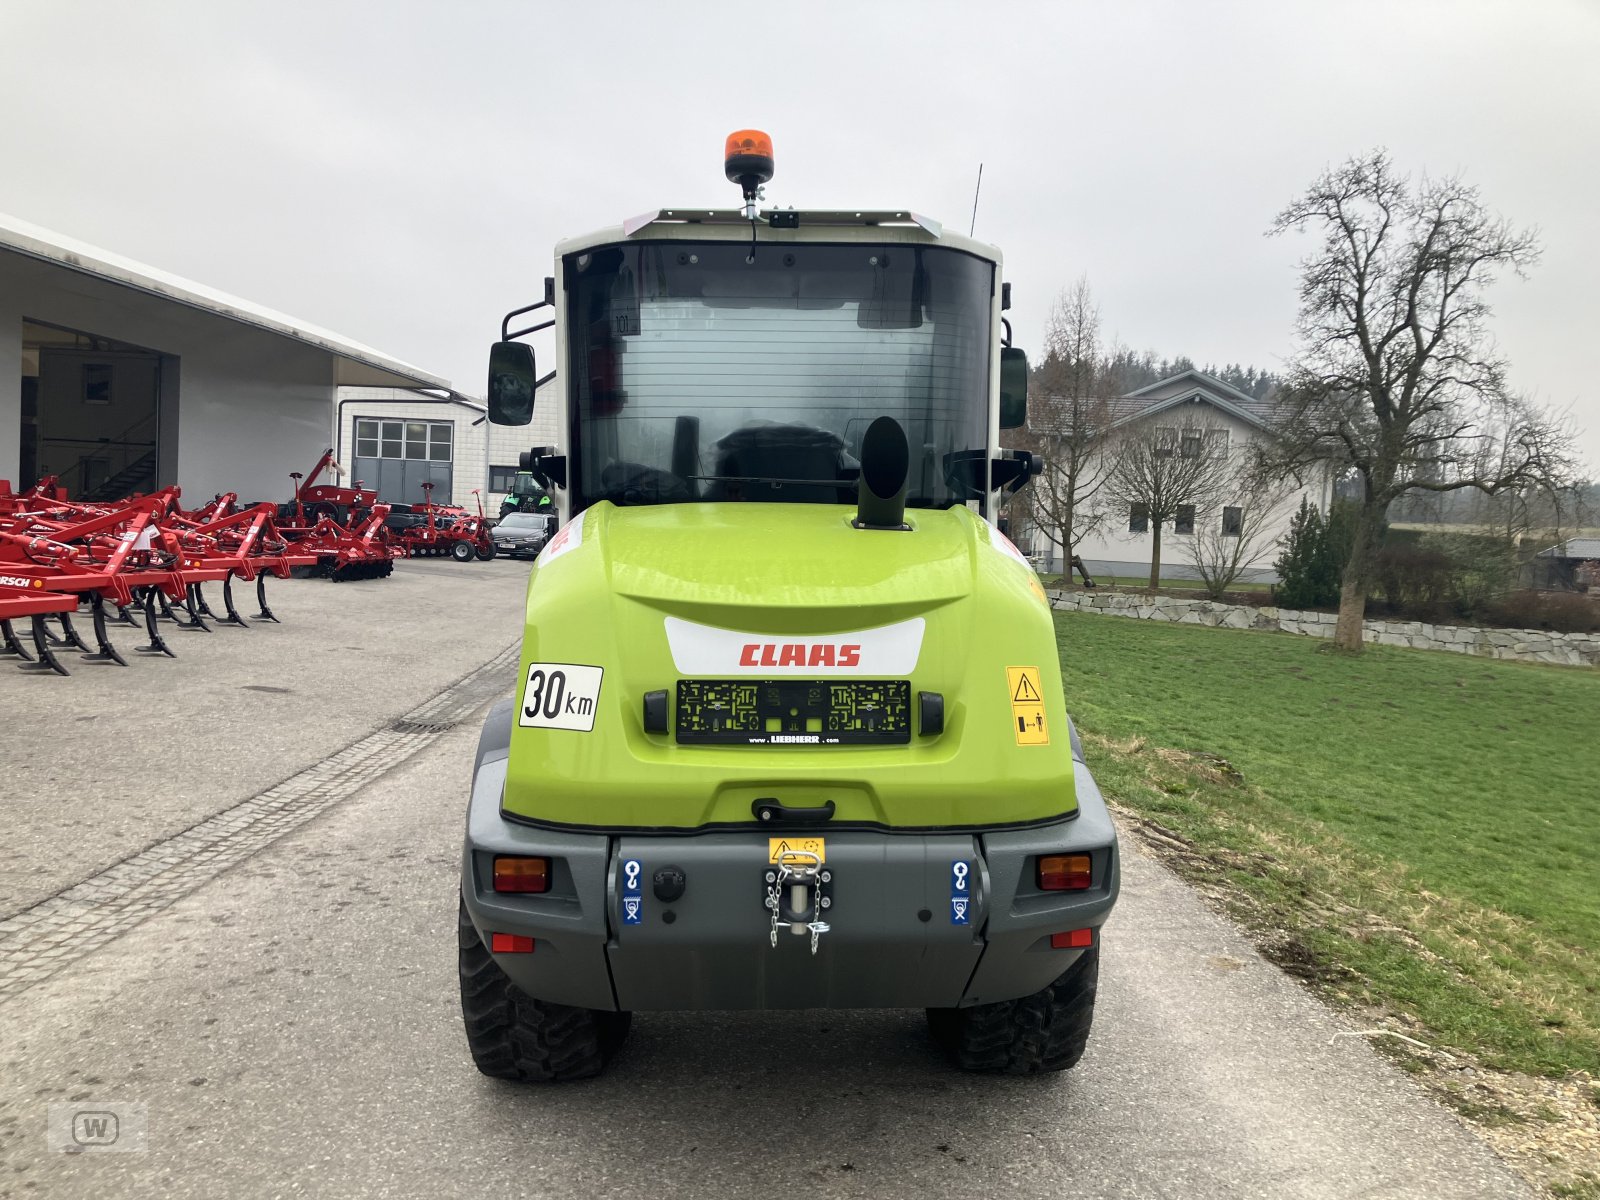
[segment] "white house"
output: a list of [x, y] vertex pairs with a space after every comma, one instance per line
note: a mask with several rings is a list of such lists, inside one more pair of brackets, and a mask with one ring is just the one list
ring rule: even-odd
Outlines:
[[[1172, 453], [1215, 455], [1243, 465], [1254, 442], [1271, 436], [1268, 424], [1270, 406], [1198, 370], [1189, 370], [1113, 399], [1110, 406], [1114, 430], [1148, 426], [1159, 441], [1170, 444]], [[1181, 512], [1177, 520], [1164, 523], [1161, 533], [1162, 573], [1166, 577], [1195, 578], [1196, 536], [1204, 522], [1216, 522], [1216, 533], [1224, 538], [1246, 536], [1245, 579], [1276, 581], [1272, 565], [1279, 552], [1279, 542], [1304, 496], [1325, 513], [1332, 494], [1328, 474], [1318, 471], [1304, 479], [1303, 486], [1287, 485], [1253, 538], [1244, 512], [1263, 500], [1260, 494], [1223, 497], [1210, 512]], [[1079, 542], [1078, 552], [1094, 577], [1147, 575], [1153, 546], [1149, 519], [1136, 505], [1113, 509], [1103, 493], [1090, 502], [1088, 515], [1095, 527]], [[1062, 550], [1041, 535], [1031, 539], [1042, 569], [1062, 572]]]

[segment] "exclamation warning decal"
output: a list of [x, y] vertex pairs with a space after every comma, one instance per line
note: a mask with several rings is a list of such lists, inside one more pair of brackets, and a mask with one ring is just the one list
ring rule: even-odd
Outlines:
[[1049, 738], [1039, 668], [1031, 667], [1007, 667], [1007, 680], [1017, 746], [1049, 745]]

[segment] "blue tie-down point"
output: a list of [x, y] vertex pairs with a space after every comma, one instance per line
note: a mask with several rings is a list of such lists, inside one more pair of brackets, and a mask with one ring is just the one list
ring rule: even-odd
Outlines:
[[966, 860], [957, 860], [952, 863], [951, 872], [951, 897], [968, 897], [971, 891], [969, 884], [970, 866]]
[[623, 913], [623, 923], [629, 925], [634, 925], [642, 923], [642, 897], [636, 896], [625, 896], [622, 901]]
[[968, 896], [953, 896], [951, 900], [951, 923], [957, 925], [965, 925], [970, 923], [970, 910], [971, 902]]

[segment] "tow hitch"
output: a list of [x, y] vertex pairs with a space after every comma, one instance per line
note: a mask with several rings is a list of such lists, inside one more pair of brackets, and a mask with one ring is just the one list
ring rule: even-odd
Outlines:
[[807, 851], [784, 851], [778, 862], [764, 872], [765, 906], [770, 912], [770, 944], [776, 949], [779, 927], [787, 928], [798, 937], [809, 932], [811, 953], [816, 955], [821, 935], [830, 932], [830, 924], [820, 918], [832, 907], [832, 872], [824, 867], [821, 855]]

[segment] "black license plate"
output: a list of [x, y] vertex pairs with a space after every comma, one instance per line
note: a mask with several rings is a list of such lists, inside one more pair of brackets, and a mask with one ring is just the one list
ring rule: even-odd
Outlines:
[[790, 745], [904, 744], [911, 738], [909, 681], [681, 680], [677, 687], [676, 738], [682, 744]]

